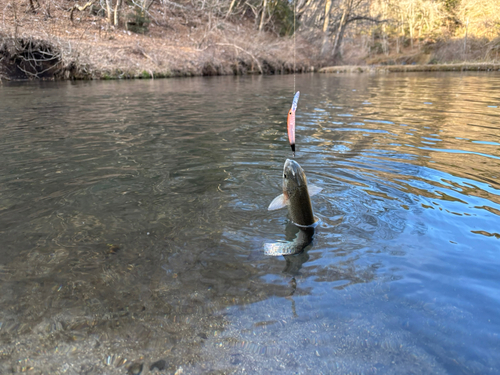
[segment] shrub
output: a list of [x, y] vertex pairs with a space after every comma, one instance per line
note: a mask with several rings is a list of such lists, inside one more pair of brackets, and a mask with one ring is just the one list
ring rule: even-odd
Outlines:
[[129, 13], [128, 18], [126, 25], [127, 30], [139, 34], [143, 34], [147, 33], [150, 22], [150, 20], [146, 14], [144, 10], [139, 7], [134, 7], [134, 13]]

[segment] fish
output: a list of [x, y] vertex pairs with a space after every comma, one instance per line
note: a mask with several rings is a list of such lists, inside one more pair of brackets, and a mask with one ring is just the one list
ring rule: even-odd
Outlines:
[[314, 216], [310, 196], [318, 194], [323, 189], [312, 184], [308, 186], [306, 176], [301, 166], [294, 160], [286, 159], [283, 170], [283, 193], [274, 199], [269, 206], [267, 210], [274, 210], [287, 207], [292, 223], [299, 229], [295, 239], [289, 242], [264, 243], [264, 254], [269, 256], [292, 255], [302, 253], [305, 248], [311, 244], [313, 240], [314, 230], [317, 224], [317, 220]]
[[295, 114], [297, 107], [300, 94], [300, 93], [301, 92], [297, 91], [294, 97], [290, 111], [288, 112], [287, 121], [287, 129], [289, 142], [294, 156], [295, 156]]
[[[266, 243], [264, 245], [264, 254], [270, 256], [282, 256], [290, 255], [299, 254], [303, 252], [303, 250], [313, 242], [314, 226], [302, 228], [296, 226], [294, 227], [299, 229], [297, 234], [295, 238], [291, 241], [282, 242]], [[299, 269], [300, 267], [294, 267]]]
[[323, 188], [313, 185], [308, 186], [305, 173], [301, 166], [294, 160], [288, 159], [284, 162], [283, 175], [283, 193], [276, 197], [271, 203], [268, 208], [269, 211], [287, 207], [291, 221], [296, 225], [300, 227], [309, 227], [314, 226], [317, 220], [314, 216], [310, 197], [315, 195], [321, 192]]

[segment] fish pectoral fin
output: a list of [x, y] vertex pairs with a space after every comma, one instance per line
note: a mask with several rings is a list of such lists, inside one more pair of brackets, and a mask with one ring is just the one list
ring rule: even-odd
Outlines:
[[275, 198], [271, 203], [268, 208], [269, 211], [274, 210], [280, 209], [284, 207], [286, 207], [286, 199], [284, 195], [285, 194], [281, 194]]
[[319, 193], [324, 189], [320, 187], [315, 185], [309, 185], [308, 187], [308, 191], [310, 196], [313, 196]]

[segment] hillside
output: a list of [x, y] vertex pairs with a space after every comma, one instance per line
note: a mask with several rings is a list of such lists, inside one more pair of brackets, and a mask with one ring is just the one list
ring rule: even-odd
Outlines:
[[356, 0], [185, 0], [89, 0], [86, 4], [72, 0], [12, 0], [0, 8], [0, 79], [84, 79], [139, 78], [203, 75], [244, 74], [278, 74], [319, 70], [326, 66], [356, 66], [431, 65], [455, 63], [478, 64], [497, 64], [500, 60], [500, 2], [487, 0], [478, 8], [474, 0]]
[[262, 73], [270, 74], [291, 72], [294, 67], [294, 44], [295, 48], [295, 66], [297, 71], [306, 71], [312, 69], [316, 49], [298, 36], [295, 42], [291, 36], [281, 37], [271, 32], [256, 30], [253, 22], [244, 15], [239, 17], [214, 17], [209, 13], [172, 5], [173, 3], [154, 3], [149, 10], [148, 22], [141, 25], [142, 29], [134, 29], [134, 6], [126, 6], [122, 13], [127, 18], [118, 25], [110, 25], [101, 12], [87, 9], [83, 11], [73, 10], [73, 22], [70, 18], [72, 2], [60, 0], [53, 0], [37, 7], [35, 11], [30, 11], [28, 1], [17, 6], [12, 2], [3, 9], [3, 19], [0, 30], [0, 52], [1, 60], [0, 77], [9, 79], [48, 78], [96, 79], [103, 78], [140, 78], [203, 75]]

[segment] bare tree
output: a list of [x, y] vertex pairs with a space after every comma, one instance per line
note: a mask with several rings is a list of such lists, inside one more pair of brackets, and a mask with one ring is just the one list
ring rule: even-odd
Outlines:
[[111, 25], [113, 22], [113, 13], [112, 0], [106, 0], [106, 10], [108, 22]]
[[329, 33], [330, 13], [332, 5], [332, 0], [325, 0], [325, 6], [324, 19], [322, 33], [323, 31], [323, 36], [322, 49], [321, 53], [323, 56], [326, 52], [328, 42], [329, 38]]
[[370, 15], [370, 0], [344, 0], [342, 6], [342, 14], [339, 22], [337, 26], [337, 31], [332, 52], [334, 62], [338, 62], [342, 59], [341, 50], [344, 37], [348, 25], [354, 22], [360, 22], [364, 21], [370, 23], [377, 23], [388, 22], [384, 19], [381, 19], [381, 15]]
[[119, 9], [121, 8], [122, 4], [122, 0], [117, 0], [116, 3], [114, 11], [114, 25], [117, 26], [119, 25]]
[[333, 49], [332, 53], [334, 61], [337, 61], [341, 59], [340, 49], [341, 47], [345, 29], [348, 23], [353, 3], [354, 0], [344, 0], [342, 16], [340, 22], [338, 26], [338, 30], [336, 35]]
[[267, 0], [263, 0], [262, 8], [261, 12], [261, 16], [259, 26], [259, 31], [262, 31], [264, 24], [265, 17], [267, 8]]

